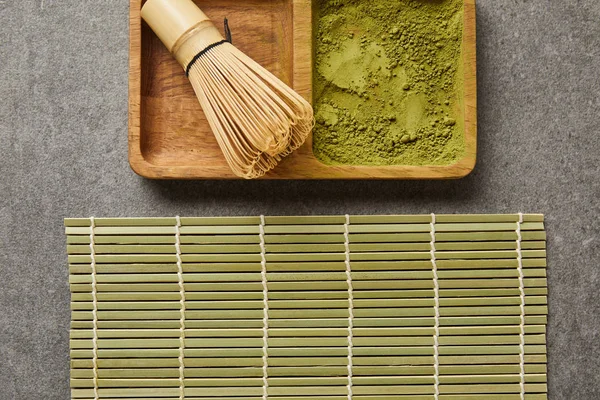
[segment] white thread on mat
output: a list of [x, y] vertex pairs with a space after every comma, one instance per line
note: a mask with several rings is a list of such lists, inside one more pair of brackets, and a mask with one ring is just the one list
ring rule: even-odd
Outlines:
[[434, 292], [434, 309], [435, 311], [434, 322], [434, 382], [435, 386], [434, 399], [438, 400], [440, 394], [439, 387], [440, 383], [439, 376], [439, 340], [440, 316], [439, 285], [438, 270], [436, 256], [436, 249], [435, 245], [436, 241], [436, 215], [432, 212], [431, 217], [430, 231], [431, 237], [430, 247], [431, 249], [431, 259], [433, 276]]
[[263, 400], [268, 399], [268, 391], [269, 387], [268, 378], [268, 362], [269, 316], [268, 293], [267, 266], [265, 239], [265, 219], [264, 215], [261, 215], [259, 228], [260, 236], [261, 262], [261, 274], [263, 293], [263, 355], [262, 359], [263, 363]]
[[349, 314], [348, 319], [348, 362], [347, 366], [348, 380], [347, 386], [348, 396], [348, 400], [352, 400], [353, 396], [353, 321], [354, 317], [353, 290], [352, 272], [351, 270], [349, 229], [350, 223], [350, 216], [346, 214], [346, 220], [344, 226], [345, 252], [345, 261], [348, 290], [348, 310]]
[[180, 400], [185, 399], [185, 364], [184, 360], [185, 354], [185, 336], [186, 300], [181, 253], [181, 243], [180, 236], [181, 220], [179, 216], [176, 216], [175, 237], [175, 244], [178, 280], [180, 293], [180, 335], [179, 358], [179, 384], [180, 392], [179, 396]]
[[94, 394], [94, 399], [99, 400], [98, 383], [98, 318], [97, 313], [98, 309], [97, 288], [97, 278], [95, 250], [95, 219], [92, 215], [90, 218], [90, 248], [92, 288], [92, 296], [93, 308], [92, 312], [93, 322], [93, 335], [92, 342], [93, 346], [92, 355], [93, 376]]
[[522, 248], [522, 225], [524, 221], [524, 217], [523, 213], [519, 213], [519, 219], [516, 230], [517, 236], [517, 257], [519, 280], [520, 304], [520, 355], [519, 353], [520, 361], [520, 399], [525, 400], [525, 358], [524, 360], [525, 352], [525, 302], [526, 300], [525, 295]]

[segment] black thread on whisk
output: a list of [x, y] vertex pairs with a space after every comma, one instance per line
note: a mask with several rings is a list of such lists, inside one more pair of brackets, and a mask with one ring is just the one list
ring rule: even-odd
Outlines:
[[186, 68], [186, 76], [189, 77], [190, 70], [195, 62], [209, 51], [216, 47], [221, 45], [225, 43], [232, 43], [232, 39], [231, 32], [228, 22], [228, 18], [225, 18], [224, 23], [226, 39], [212, 44], [208, 46], [197, 54], [189, 63]]
[[232, 36], [227, 17], [224, 20], [224, 29], [226, 36], [226, 40], [230, 43], [232, 43]]

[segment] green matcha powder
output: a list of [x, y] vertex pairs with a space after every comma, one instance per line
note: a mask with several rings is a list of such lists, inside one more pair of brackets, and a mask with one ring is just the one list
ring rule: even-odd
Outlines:
[[461, 0], [318, 0], [316, 47], [316, 67], [314, 85], [316, 121], [313, 143], [315, 156], [326, 164], [359, 165], [450, 165], [461, 159], [464, 154], [464, 128], [462, 118], [458, 118], [463, 87], [462, 80], [461, 53], [463, 8]]

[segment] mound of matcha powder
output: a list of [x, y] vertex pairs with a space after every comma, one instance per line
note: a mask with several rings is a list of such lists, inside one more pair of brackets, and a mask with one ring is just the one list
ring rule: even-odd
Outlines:
[[317, 158], [328, 164], [359, 165], [447, 165], [458, 161], [464, 155], [464, 132], [462, 119], [458, 117], [462, 92], [461, 48], [463, 7], [461, 0], [318, 0], [318, 9], [314, 84], [316, 124], [313, 136], [314, 152]]

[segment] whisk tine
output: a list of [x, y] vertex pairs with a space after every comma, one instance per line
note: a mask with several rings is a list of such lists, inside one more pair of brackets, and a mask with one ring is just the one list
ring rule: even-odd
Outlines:
[[309, 103], [287, 85], [231, 44], [231, 32], [228, 21], [224, 21], [226, 39], [222, 36], [204, 13], [190, 0], [147, 0], [142, 10], [142, 16], [183, 67], [191, 83], [228, 164], [236, 175], [248, 179], [260, 177], [275, 167], [281, 159], [302, 145], [313, 128], [313, 110]]

